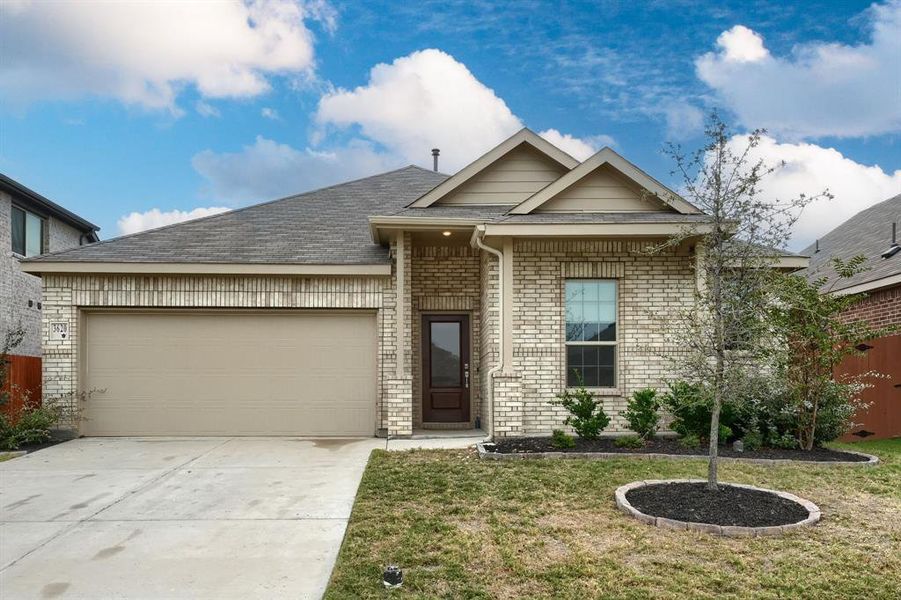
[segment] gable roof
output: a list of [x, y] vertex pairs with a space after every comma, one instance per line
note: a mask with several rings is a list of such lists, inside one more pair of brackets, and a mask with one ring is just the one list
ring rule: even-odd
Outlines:
[[69, 224], [87, 235], [90, 242], [95, 242], [99, 239], [97, 233], [100, 227], [86, 220], [9, 177], [0, 172], [0, 189], [8, 193], [20, 202], [24, 203], [26, 208], [34, 207], [38, 211], [47, 213], [56, 218]]
[[[901, 227], [901, 193], [858, 213], [819, 239], [818, 250], [816, 242], [803, 250], [802, 254], [810, 256], [810, 267], [799, 273], [811, 279], [827, 277], [825, 288], [835, 292], [851, 293], [901, 283], [901, 252], [887, 259], [880, 257], [891, 245], [892, 222]], [[861, 254], [867, 258], [863, 266], [868, 269], [847, 279], [839, 279], [831, 264], [833, 258], [847, 259]]]
[[625, 176], [653, 194], [663, 202], [681, 214], [697, 214], [701, 211], [614, 151], [610, 147], [605, 147], [594, 155], [555, 181], [531, 196], [520, 204], [510, 210], [510, 214], [528, 214], [589, 175], [604, 165], [609, 165]]
[[524, 128], [492, 149], [428, 192], [408, 205], [412, 208], [423, 208], [428, 207], [457, 189], [478, 174], [520, 146], [526, 144], [567, 169], [572, 169], [579, 164], [578, 160], [569, 155], [527, 128]]
[[46, 263], [76, 262], [103, 263], [195, 264], [308, 265], [382, 265], [390, 263], [388, 250], [372, 241], [369, 232], [368, 216], [385, 209], [398, 210], [445, 179], [445, 175], [413, 166], [220, 214], [150, 230], [23, 261], [23, 268], [34, 273], [47, 269]]

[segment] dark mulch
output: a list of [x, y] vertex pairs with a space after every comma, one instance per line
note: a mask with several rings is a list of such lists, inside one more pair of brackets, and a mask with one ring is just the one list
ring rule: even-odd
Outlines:
[[674, 483], [644, 486], [627, 492], [626, 499], [638, 510], [649, 515], [683, 521], [714, 524], [724, 526], [756, 527], [786, 525], [804, 520], [809, 514], [805, 508], [796, 502], [782, 498], [771, 493], [723, 485], [716, 491], [707, 490], [705, 483]]
[[50, 447], [71, 440], [71, 436], [66, 438], [53, 438], [44, 442], [33, 444], [24, 444], [15, 450], [17, 451], [25, 451], [30, 453]]
[[[682, 445], [676, 438], [655, 438], [648, 441], [642, 448], [623, 448], [615, 446], [613, 438], [603, 438], [591, 441], [577, 438], [575, 448], [561, 449], [552, 446], [550, 437], [526, 437], [499, 440], [494, 447], [495, 452], [507, 454], [514, 453], [566, 452], [636, 453], [654, 453], [680, 455], [707, 455], [707, 447], [691, 448]], [[866, 458], [855, 454], [819, 447], [809, 451], [794, 449], [762, 448], [752, 451], [736, 452], [729, 446], [721, 446], [718, 455], [728, 457], [770, 459], [788, 459], [802, 461], [825, 461], [830, 462], [839, 461], [866, 462]]]

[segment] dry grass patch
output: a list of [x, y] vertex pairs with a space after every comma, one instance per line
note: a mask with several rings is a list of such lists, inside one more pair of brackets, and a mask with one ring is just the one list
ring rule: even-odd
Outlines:
[[609, 461], [479, 461], [472, 452], [446, 451], [374, 452], [360, 487], [347, 535], [326, 598], [384, 598], [380, 572], [386, 564], [399, 564], [405, 571], [405, 584], [391, 598], [741, 598], [901, 597], [901, 523], [901, 440], [856, 443], [853, 447], [879, 455], [885, 461], [876, 468], [799, 466], [766, 467], [730, 464], [721, 466], [723, 480], [790, 491], [819, 504], [825, 513], [820, 525], [779, 538], [727, 539], [690, 532], [671, 532], [647, 526], [618, 512], [612, 499], [615, 487], [637, 479], [703, 476], [705, 465], [694, 461], [657, 461], [625, 459]]

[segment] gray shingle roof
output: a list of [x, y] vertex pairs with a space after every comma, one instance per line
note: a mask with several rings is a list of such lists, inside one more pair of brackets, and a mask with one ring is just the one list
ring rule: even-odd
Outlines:
[[413, 165], [405, 168], [221, 214], [138, 233], [32, 259], [28, 262], [91, 262], [299, 264], [382, 264], [389, 261], [387, 249], [372, 242], [368, 220], [369, 215], [398, 211], [448, 177]]
[[[901, 228], [901, 194], [862, 211], [819, 239], [819, 251], [815, 252], [816, 244], [807, 247], [800, 253], [810, 257], [810, 266], [799, 273], [811, 278], [828, 277], [827, 286], [836, 291], [858, 285], [901, 274], [901, 252], [888, 259], [881, 258], [881, 254], [887, 250], [891, 243], [891, 229], [893, 221]], [[857, 255], [863, 255], [867, 259], [864, 265], [869, 269], [851, 278], [840, 280], [832, 286], [837, 277], [831, 265], [831, 259], [837, 257], [846, 260]]]
[[478, 219], [488, 223], [538, 223], [555, 224], [578, 223], [654, 223], [658, 222], [677, 223], [692, 223], [709, 221], [709, 216], [702, 214], [681, 214], [673, 212], [634, 212], [612, 213], [552, 213], [508, 214], [511, 206], [478, 205], [462, 206], [440, 206], [434, 205], [427, 208], [406, 208], [389, 216], [410, 217], [449, 218], [465, 218]]

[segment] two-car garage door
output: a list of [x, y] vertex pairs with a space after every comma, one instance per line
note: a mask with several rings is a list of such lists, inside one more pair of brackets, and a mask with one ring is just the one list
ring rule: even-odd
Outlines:
[[330, 313], [281, 311], [255, 312], [226, 312], [151, 311], [86, 313], [83, 353], [83, 373], [87, 390], [97, 390], [86, 403], [83, 432], [88, 435], [373, 435], [375, 428], [376, 364], [376, 321], [373, 313], [346, 312]]

